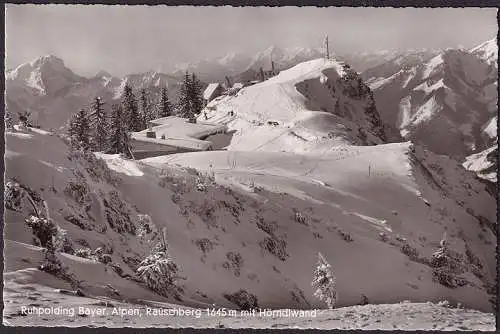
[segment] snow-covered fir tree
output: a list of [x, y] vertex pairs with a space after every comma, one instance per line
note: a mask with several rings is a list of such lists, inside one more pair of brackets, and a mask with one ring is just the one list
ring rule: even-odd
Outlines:
[[124, 120], [123, 113], [121, 106], [117, 104], [112, 104], [112, 112], [110, 124], [109, 153], [116, 154], [122, 153], [126, 155], [124, 156], [130, 157], [129, 136], [127, 129], [127, 124]]
[[190, 91], [191, 83], [191, 79], [188, 72], [186, 72], [182, 83], [179, 91], [179, 95], [177, 109], [177, 114], [182, 117], [190, 118], [191, 114], [191, 101], [190, 97], [191, 95]]
[[172, 106], [169, 99], [168, 95], [168, 91], [166, 87], [162, 87], [160, 95], [160, 98], [159, 103], [157, 107], [157, 115], [159, 118], [164, 117], [172, 116], [173, 114]]
[[192, 121], [194, 121], [196, 116], [200, 113], [203, 108], [203, 104], [202, 87], [201, 83], [198, 79], [194, 73], [190, 75], [187, 71], [186, 73], [180, 89], [178, 103], [178, 112], [182, 117], [187, 118]]
[[125, 84], [123, 92], [121, 101], [122, 103], [123, 115], [127, 123], [127, 127], [129, 131], [138, 131], [142, 130], [142, 119], [139, 112], [138, 105], [136, 98], [132, 90], [132, 88], [129, 84]]
[[335, 306], [338, 298], [336, 289], [335, 278], [331, 272], [331, 267], [322, 254], [318, 252], [318, 262], [315, 271], [314, 270], [312, 285], [315, 290], [314, 296], [318, 298], [326, 303], [329, 309], [333, 309]]
[[432, 273], [434, 281], [449, 288], [456, 288], [468, 284], [468, 280], [461, 275], [468, 270], [465, 263], [457, 253], [449, 249], [445, 233], [440, 243], [440, 247], [432, 254], [431, 265], [433, 269]]
[[90, 121], [91, 128], [93, 129], [92, 134], [92, 140], [93, 148], [97, 151], [104, 151], [107, 149], [108, 139], [108, 125], [107, 116], [105, 112], [103, 107], [104, 103], [102, 101], [100, 97], [96, 97], [93, 101], [91, 106]]
[[84, 149], [89, 149], [91, 140], [91, 129], [89, 121], [89, 117], [85, 109], [82, 108], [76, 113], [72, 116], [68, 130], [68, 132], [71, 142], [71, 147], [78, 147]]
[[23, 208], [22, 204], [23, 194], [24, 196], [24, 191], [17, 182], [9, 181], [5, 183], [4, 198], [4, 202], [5, 208], [11, 210], [21, 212]]
[[435, 267], [440, 267], [445, 266], [448, 264], [449, 260], [448, 247], [448, 243], [446, 239], [446, 233], [444, 233], [443, 236], [442, 240], [440, 242], [440, 246], [432, 255], [432, 266]]
[[202, 86], [200, 81], [198, 79], [194, 73], [193, 72], [191, 79], [190, 96], [192, 108], [191, 114], [193, 117], [199, 114], [203, 108], [204, 103], [203, 98]]
[[14, 129], [14, 125], [13, 121], [12, 116], [9, 110], [6, 107], [5, 112], [5, 130], [7, 131], [11, 131]]
[[32, 229], [32, 234], [36, 237], [38, 241], [40, 246], [47, 248], [53, 247], [53, 236], [56, 236], [57, 232], [57, 228], [55, 224], [50, 220], [44, 217], [40, 217], [35, 215], [31, 215], [25, 219], [25, 224]]
[[146, 129], [149, 121], [153, 118], [152, 116], [152, 112], [147, 91], [143, 88], [140, 93], [140, 101], [139, 105], [140, 109], [140, 114], [142, 122], [141, 126], [141, 130]]
[[161, 242], [157, 244], [149, 256], [144, 259], [140, 264], [137, 270], [137, 273], [148, 286], [152, 290], [163, 296], [173, 296], [179, 299], [182, 289], [175, 283], [183, 277], [178, 275], [179, 269], [175, 262], [172, 260], [168, 250], [168, 246], [166, 241], [165, 230], [163, 230], [163, 237]]
[[32, 125], [30, 120], [31, 112], [28, 111], [18, 112], [18, 118], [21, 125], [25, 127], [31, 127]]

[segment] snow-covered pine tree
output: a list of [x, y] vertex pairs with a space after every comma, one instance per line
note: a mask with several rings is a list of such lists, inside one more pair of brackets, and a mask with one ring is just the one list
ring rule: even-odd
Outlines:
[[10, 112], [6, 107], [5, 110], [5, 130], [7, 131], [11, 131], [14, 129], [14, 125], [11, 113]]
[[112, 112], [110, 124], [110, 132], [109, 153], [113, 154], [117, 154], [122, 153], [129, 157], [130, 156], [129, 137], [127, 131], [127, 125], [123, 118], [123, 110], [119, 104], [112, 104]]
[[24, 112], [18, 112], [18, 118], [20, 123], [25, 127], [31, 127], [32, 125], [30, 121], [31, 112], [27, 111], [22, 111]]
[[156, 115], [160, 118], [163, 117], [167, 117], [173, 115], [172, 105], [171, 104], [169, 100], [168, 93], [168, 91], [166, 87], [162, 87], [160, 95], [160, 99], [159, 104], [157, 110], [158, 114]]
[[440, 248], [432, 254], [431, 265], [433, 269], [432, 273], [434, 281], [450, 288], [457, 288], [468, 284], [467, 279], [460, 275], [468, 270], [464, 262], [458, 254], [450, 249], [449, 248], [445, 233], [440, 243]]
[[191, 103], [191, 79], [188, 72], [186, 72], [182, 83], [180, 88], [177, 108], [178, 110], [178, 114], [182, 117], [186, 118], [190, 118], [192, 108]]
[[141, 117], [139, 113], [137, 101], [135, 96], [132, 90], [132, 88], [128, 83], [125, 84], [121, 100], [122, 104], [123, 115], [126, 121], [128, 131], [140, 131], [142, 123]]
[[147, 128], [148, 124], [148, 122], [152, 119], [148, 93], [147, 93], [146, 89], [142, 88], [140, 94], [140, 114], [142, 123], [141, 124], [141, 130], [143, 130]]
[[335, 278], [331, 272], [330, 267], [331, 267], [322, 254], [318, 252], [318, 262], [315, 271], [314, 270], [312, 285], [315, 289], [314, 296], [318, 298], [326, 303], [329, 309], [333, 309], [338, 299], [337, 294], [335, 282]]
[[440, 246], [432, 255], [432, 261], [431, 263], [433, 267], [442, 267], [447, 265], [449, 261], [448, 247], [448, 243], [446, 239], [446, 232], [444, 232], [442, 240], [440, 242]]
[[75, 147], [77, 142], [76, 139], [76, 114], [73, 114], [70, 118], [67, 123], [67, 135], [70, 142], [71, 149]]
[[5, 208], [14, 211], [21, 212], [23, 208], [22, 201], [24, 195], [24, 191], [17, 182], [9, 181], [5, 183], [4, 198], [4, 202]]
[[77, 113], [73, 115], [71, 119], [70, 124], [68, 131], [70, 138], [72, 147], [76, 147], [81, 148], [85, 150], [90, 148], [91, 130], [89, 122], [89, 118], [86, 111], [82, 107]]
[[163, 296], [172, 295], [179, 300], [182, 289], [175, 283], [183, 277], [178, 275], [179, 268], [178, 267], [169, 254], [166, 240], [165, 229], [162, 232], [162, 238], [161, 240], [152, 251], [151, 254], [142, 261], [137, 269], [138, 274], [148, 286], [149, 288]]
[[100, 97], [96, 97], [93, 101], [91, 107], [90, 120], [90, 124], [93, 130], [93, 136], [92, 140], [93, 148], [97, 151], [103, 151], [107, 150], [108, 138], [108, 123], [106, 114], [103, 108], [104, 103], [102, 101]]
[[203, 108], [204, 104], [202, 88], [201, 82], [198, 79], [194, 73], [193, 72], [191, 79], [190, 95], [191, 103], [192, 106], [191, 115], [193, 118], [200, 113]]

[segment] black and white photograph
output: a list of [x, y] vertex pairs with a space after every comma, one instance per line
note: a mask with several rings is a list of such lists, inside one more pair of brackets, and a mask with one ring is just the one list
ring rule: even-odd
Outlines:
[[497, 8], [171, 6], [163, 5], [5, 4], [5, 99], [3, 325], [26, 327], [190, 328], [263, 329], [495, 331], [497, 306], [497, 233], [498, 79]]

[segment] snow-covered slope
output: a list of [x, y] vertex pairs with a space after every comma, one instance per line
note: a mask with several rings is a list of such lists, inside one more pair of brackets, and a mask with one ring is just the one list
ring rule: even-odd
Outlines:
[[312, 152], [329, 151], [333, 146], [343, 143], [364, 144], [369, 143], [374, 144], [384, 142], [383, 126], [379, 120], [377, 111], [369, 89], [356, 74], [348, 66], [334, 60], [317, 59], [302, 63], [282, 72], [278, 75], [258, 84], [244, 88], [234, 96], [222, 96], [209, 103], [199, 116], [198, 121], [227, 125], [229, 129], [235, 131], [228, 149], [250, 151], [258, 150], [265, 151]]
[[[419, 148], [410, 154], [408, 144], [391, 144], [369, 147], [345, 146], [320, 156], [270, 152], [222, 152], [185, 154], [147, 159], [143, 162], [159, 168], [174, 165], [188, 166], [215, 173], [217, 182], [238, 187], [254, 194], [255, 198], [273, 205], [277, 210], [290, 208], [306, 217], [303, 228], [294, 229], [295, 222], [287, 222], [285, 217], [273, 215], [266, 218], [276, 222], [276, 230], [286, 234], [288, 258], [278, 267], [281, 272], [296, 276], [306, 286], [310, 275], [294, 262], [312, 262], [314, 252], [319, 250], [332, 260], [339, 290], [345, 300], [356, 300], [350, 289], [356, 286], [356, 291], [370, 291], [372, 298], [379, 299], [384, 290], [391, 303], [396, 295], [411, 293], [410, 300], [420, 300], [423, 293], [429, 298], [449, 293], [448, 297], [457, 301], [455, 293], [465, 297], [468, 293], [439, 288], [431, 282], [426, 283], [426, 265], [408, 260], [395, 245], [403, 238], [423, 256], [429, 255], [445, 229], [455, 246], [463, 251], [466, 243], [476, 243], [487, 255], [490, 271], [494, 275], [494, 248], [492, 244], [472, 241], [468, 238], [477, 238], [479, 220], [495, 222], [495, 202], [480, 182], [474, 180], [474, 175], [465, 171], [452, 160], [436, 156]], [[327, 231], [352, 235], [353, 242], [342, 240], [332, 243]], [[395, 244], [391, 246], [377, 240], [378, 233], [386, 233]], [[415, 284], [420, 287], [410, 292], [402, 286]], [[494, 237], [490, 229], [486, 228], [481, 232]], [[309, 242], [306, 234], [308, 230], [313, 234]], [[369, 278], [364, 270], [370, 270]]]
[[23, 64], [12, 70], [6, 73], [6, 79], [8, 88], [21, 88], [30, 89], [33, 94], [38, 96], [45, 95], [51, 95], [55, 94], [62, 89], [85, 79], [76, 75], [69, 69], [65, 66], [63, 60], [52, 55], [48, 55], [35, 59], [29, 63]]
[[463, 164], [465, 168], [471, 171], [476, 172], [479, 177], [489, 181], [495, 184], [497, 183], [497, 177], [498, 155], [498, 146], [497, 144], [483, 151], [468, 156]]
[[421, 64], [429, 60], [437, 55], [435, 51], [423, 50], [425, 51], [418, 51], [402, 53], [396, 55], [390, 59], [376, 66], [371, 67], [362, 71], [361, 76], [370, 86], [373, 89], [377, 88], [390, 80], [390, 78], [402, 70], [409, 70], [413, 67]]
[[[192, 153], [152, 159], [122, 169], [115, 156], [109, 157], [112, 168], [119, 171], [120, 181], [114, 179], [114, 174], [95, 161], [77, 157], [67, 160], [65, 143], [55, 136], [34, 132], [27, 136], [7, 132], [6, 178], [29, 187], [47, 202], [51, 218], [67, 231], [75, 249], [86, 245], [107, 248], [113, 262], [106, 264], [65, 254], [58, 255], [72, 274], [81, 279], [80, 286], [84, 293], [132, 302], [141, 299], [172, 302], [201, 307], [214, 304], [218, 307], [237, 307], [223, 296], [243, 289], [256, 296], [259, 307], [322, 308], [322, 303], [312, 297], [311, 279], [318, 251], [324, 254], [331, 264], [337, 279], [340, 307], [359, 304], [363, 293], [371, 303], [392, 303], [404, 300], [423, 301], [448, 299], [468, 307], [490, 311], [489, 294], [495, 275], [495, 237], [489, 225], [495, 224], [496, 208], [494, 199], [474, 177], [451, 160], [428, 153], [417, 147], [414, 154], [409, 143], [393, 144], [366, 147], [344, 146], [320, 156], [273, 152], [216, 152]], [[139, 213], [150, 215], [153, 233], [166, 227], [169, 249], [183, 276], [184, 293], [180, 302], [155, 295], [135, 280], [133, 270], [158, 240], [154, 233], [139, 235]], [[31, 209], [27, 206], [22, 212], [6, 211], [6, 277], [13, 282], [34, 282], [54, 288], [68, 289], [66, 282], [43, 275], [35, 269], [40, 262], [39, 250], [33, 249], [31, 232], [22, 221]], [[450, 248], [461, 254], [465, 269], [460, 275], [468, 282], [466, 286], [451, 289], [434, 282], [428, 260], [446, 229]], [[83, 197], [71, 195], [71, 181], [83, 185]], [[180, 168], [176, 164], [199, 168], [201, 172]], [[208, 176], [214, 173], [216, 184]], [[119, 275], [114, 264], [123, 270]]]
[[385, 73], [386, 68], [380, 66], [381, 75], [376, 75], [377, 67], [367, 72], [363, 76], [370, 76], [369, 85], [374, 91], [375, 100], [382, 120], [398, 128], [404, 138], [423, 144], [436, 153], [450, 155], [458, 159], [462, 159], [471, 154], [488, 147], [493, 141], [485, 139], [483, 130], [497, 114], [497, 71], [480, 57], [467, 51], [450, 49], [423, 63], [410, 67], [401, 67], [395, 74]]
[[495, 38], [487, 41], [476, 47], [471, 49], [470, 52], [475, 55], [487, 62], [490, 65], [494, 66], [498, 69], [498, 48], [497, 39]]

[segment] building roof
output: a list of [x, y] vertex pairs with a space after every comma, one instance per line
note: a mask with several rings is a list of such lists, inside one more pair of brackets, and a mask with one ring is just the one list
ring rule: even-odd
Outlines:
[[[150, 121], [153, 125], [152, 129], [156, 134], [156, 138], [148, 138], [147, 135], [148, 129], [137, 132], [133, 132], [131, 136], [134, 140], [189, 149], [198, 150], [205, 150], [212, 145], [210, 141], [201, 140], [199, 139], [214, 134], [224, 132], [227, 130], [227, 126], [223, 125], [218, 125], [206, 123], [189, 123], [187, 119], [174, 116], [170, 116], [157, 119]], [[161, 140], [162, 135], [166, 138]]]
[[203, 96], [205, 100], [209, 100], [214, 97], [213, 96], [217, 89], [220, 85], [220, 83], [210, 83], [205, 90]]
[[159, 138], [152, 138], [137, 136], [132, 133], [132, 139], [137, 141], [146, 142], [180, 148], [194, 150], [207, 150], [211, 146], [211, 142], [207, 141], [200, 140], [188, 138], [167, 138], [163, 139]]
[[245, 86], [244, 85], [243, 83], [234, 83], [232, 87], [232, 88], [237, 89], [241, 89]]

